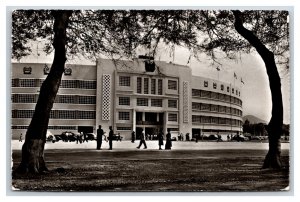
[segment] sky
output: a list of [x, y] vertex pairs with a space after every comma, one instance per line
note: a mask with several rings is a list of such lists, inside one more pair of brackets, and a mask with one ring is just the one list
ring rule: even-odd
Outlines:
[[[164, 46], [161, 46], [158, 51], [158, 59], [160, 60], [188, 66], [192, 69], [192, 75], [201, 76], [226, 82], [241, 89], [243, 104], [243, 115], [253, 115], [267, 122], [270, 120], [272, 103], [267, 74], [265, 69], [265, 65], [259, 55], [255, 53], [242, 55], [236, 60], [223, 59], [218, 61], [222, 64], [219, 65], [220, 71], [215, 70], [217, 66], [211, 66], [211, 60], [204, 55], [201, 55], [200, 62], [193, 57], [188, 65], [189, 53], [185, 48], [180, 47], [176, 47], [174, 55], [170, 56], [169, 49]], [[279, 69], [280, 74], [282, 81], [282, 89], [284, 109], [284, 124], [290, 124], [290, 75], [289, 70], [283, 69]], [[32, 53], [29, 57], [21, 59], [20, 62], [52, 63], [53, 55], [46, 56], [42, 51], [42, 43], [32, 45]], [[87, 60], [75, 58], [74, 60], [68, 61], [68, 63], [85, 64], [95, 64], [94, 62]], [[237, 79], [234, 78], [234, 72], [237, 76]], [[244, 84], [240, 81], [242, 77]]]

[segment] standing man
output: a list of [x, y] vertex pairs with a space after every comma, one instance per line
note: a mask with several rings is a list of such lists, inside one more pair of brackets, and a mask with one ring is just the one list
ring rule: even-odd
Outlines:
[[163, 133], [161, 129], [160, 132], [158, 134], [158, 138], [159, 150], [162, 150], [161, 146], [163, 145]]
[[103, 131], [101, 127], [101, 126], [100, 124], [97, 130], [97, 150], [101, 150], [102, 140], [104, 132]]
[[140, 143], [138, 147], [136, 148], [140, 149], [141, 145], [144, 144], [144, 149], [147, 149], [147, 146], [145, 140], [145, 134], [143, 130], [143, 128], [141, 134], [140, 139]]
[[166, 150], [170, 150], [172, 146], [171, 137], [170, 129], [168, 127], [166, 137], [166, 143], [165, 148]]
[[112, 146], [113, 136], [113, 131], [112, 126], [109, 126], [110, 131], [109, 134], [109, 150], [112, 150]]
[[132, 133], [131, 142], [134, 143], [135, 141], [135, 131], [132, 131]]

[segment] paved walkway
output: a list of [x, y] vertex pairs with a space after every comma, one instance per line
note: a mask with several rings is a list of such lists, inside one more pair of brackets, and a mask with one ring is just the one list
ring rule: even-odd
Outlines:
[[[268, 143], [254, 142], [225, 142], [227, 141], [221, 142], [197, 142], [175, 141], [171, 143], [173, 144], [172, 150], [200, 150], [233, 149], [239, 149], [268, 150]], [[64, 142], [60, 141], [55, 143], [49, 142], [46, 143], [45, 148], [46, 150], [55, 149], [96, 149], [96, 141], [89, 141], [88, 143], [76, 144], [76, 142]], [[131, 141], [113, 141], [113, 150], [119, 150], [117, 151], [126, 150], [124, 151], [131, 150], [139, 150], [136, 148], [140, 142], [135, 140], [135, 143], [131, 143]], [[12, 140], [11, 146], [12, 150], [21, 150], [22, 146], [24, 142], [20, 142], [17, 140]], [[146, 150], [158, 150], [158, 141], [146, 141], [148, 149]], [[281, 150], [289, 150], [291, 144], [287, 143], [281, 143]], [[102, 142], [102, 150], [109, 149], [108, 142]], [[141, 150], [145, 150], [142, 145]]]

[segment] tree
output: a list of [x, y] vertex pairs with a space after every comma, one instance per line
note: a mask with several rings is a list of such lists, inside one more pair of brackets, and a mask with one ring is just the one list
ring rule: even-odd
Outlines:
[[[281, 11], [224, 11], [174, 10], [86, 10], [82, 11], [72, 10], [17, 10], [12, 13], [12, 57], [18, 59], [30, 54], [31, 50], [27, 44], [33, 41], [41, 39], [47, 42], [44, 50], [47, 54], [54, 50], [53, 63], [49, 74], [41, 87], [40, 93], [32, 119], [27, 131], [25, 141], [22, 148], [22, 161], [15, 173], [40, 173], [47, 170], [44, 158], [44, 148], [49, 117], [60, 83], [67, 57], [75, 57], [81, 54], [89, 58], [96, 58], [100, 53], [115, 58], [135, 56], [139, 47], [147, 48], [150, 56], [157, 57], [157, 48], [160, 43], [166, 44], [172, 47], [179, 46], [184, 46], [188, 48], [193, 56], [197, 56], [200, 51], [209, 55], [214, 62], [218, 62], [216, 50], [223, 52], [229, 58], [234, 58], [238, 52], [250, 52], [254, 47], [264, 60], [269, 77], [273, 103], [272, 118], [269, 124], [270, 147], [264, 167], [280, 167], [280, 142], [278, 142], [278, 126], [282, 125], [282, 104], [279, 78], [273, 53], [264, 46], [266, 43], [275, 54], [281, 52], [280, 62], [288, 58], [284, 55], [288, 51], [287, 34], [282, 26], [286, 24], [287, 12]], [[250, 31], [243, 26], [244, 21], [251, 29]], [[239, 34], [246, 39], [240, 38]]]
[[280, 137], [282, 132], [283, 118], [283, 108], [280, 77], [278, 72], [277, 65], [284, 65], [288, 69], [289, 55], [289, 47], [288, 16], [288, 12], [279, 10], [275, 11], [262, 11], [258, 10], [254, 11], [242, 11], [235, 10], [233, 11], [201, 11], [207, 22], [207, 26], [203, 28], [208, 34], [208, 38], [207, 43], [203, 44], [204, 50], [212, 56], [213, 60], [217, 62], [217, 59], [214, 51], [218, 50], [226, 54], [226, 57], [231, 58], [235, 58], [237, 53], [242, 52], [250, 53], [254, 50], [258, 53], [264, 62], [268, 76], [272, 100], [272, 116], [268, 126], [269, 146], [269, 150], [264, 162], [263, 168], [280, 168], [281, 166], [280, 156], [281, 150]]

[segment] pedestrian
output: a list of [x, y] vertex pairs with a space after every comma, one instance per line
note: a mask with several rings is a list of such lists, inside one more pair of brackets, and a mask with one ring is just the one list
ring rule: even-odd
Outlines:
[[83, 139], [84, 137], [83, 142], [85, 141], [88, 142], [87, 136], [86, 132], [83, 132]]
[[109, 138], [108, 136], [109, 140], [109, 150], [112, 150], [113, 134], [114, 134], [112, 127], [113, 126], [109, 126], [110, 131], [109, 134]]
[[189, 133], [186, 133], [186, 141], [189, 141]]
[[227, 137], [227, 141], [230, 141], [230, 137], [228, 133]]
[[132, 134], [131, 138], [131, 142], [134, 143], [135, 141], [135, 131], [132, 131], [132, 132], [131, 136]]
[[167, 129], [166, 140], [165, 149], [168, 150], [170, 150], [172, 146], [171, 137], [170, 129], [169, 128]]
[[158, 134], [158, 138], [159, 150], [162, 150], [161, 146], [164, 144], [163, 141], [163, 133], [161, 129], [160, 132]]
[[22, 142], [22, 133], [21, 133], [19, 138], [19, 142]]
[[81, 145], [82, 141], [82, 137], [80, 133], [76, 135], [76, 143], [77, 145], [79, 141]]
[[101, 150], [102, 141], [103, 135], [104, 133], [102, 128], [101, 127], [103, 126], [99, 125], [97, 131], [97, 150]]
[[144, 149], [147, 149], [147, 146], [145, 140], [145, 134], [143, 130], [143, 128], [141, 132], [141, 133], [139, 146], [137, 147], [139, 150], [142, 144], [144, 145]]

